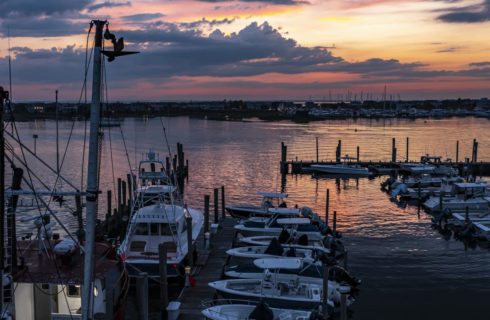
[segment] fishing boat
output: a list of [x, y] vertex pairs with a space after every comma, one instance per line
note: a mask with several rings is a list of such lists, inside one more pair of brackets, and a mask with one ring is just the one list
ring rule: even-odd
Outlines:
[[279, 218], [274, 216], [265, 221], [244, 221], [234, 226], [235, 230], [245, 237], [260, 235], [279, 236], [283, 229], [288, 231], [288, 232], [296, 237], [300, 237], [306, 235], [308, 238], [321, 236], [323, 231], [326, 235], [326, 228], [321, 226], [320, 224], [313, 224], [311, 220], [307, 218]]
[[[316, 308], [323, 302], [323, 279], [318, 279], [300, 280], [300, 278], [283, 280], [274, 273], [268, 271], [273, 268], [277, 268], [276, 262], [271, 263], [269, 259], [260, 259], [253, 262], [256, 266], [264, 270], [263, 279], [232, 279], [216, 281], [209, 283], [209, 286], [216, 290], [218, 294], [227, 299], [238, 299], [256, 301], [256, 302], [263, 301], [272, 307], [300, 309], [307, 310]], [[351, 289], [349, 286], [341, 285], [329, 281], [327, 294], [328, 300], [328, 304], [333, 307], [335, 303], [339, 303], [340, 299], [341, 293], [349, 293]], [[302, 265], [299, 259], [282, 260], [281, 269], [297, 269]], [[349, 297], [347, 302], [349, 306], [353, 301], [352, 297]]]
[[176, 277], [183, 274], [182, 272], [188, 253], [187, 229], [192, 227], [192, 242], [195, 242], [202, 229], [204, 221], [202, 213], [198, 210], [174, 204], [159, 203], [143, 207], [136, 211], [131, 219], [126, 236], [118, 251], [122, 259], [129, 267], [129, 271], [130, 275], [134, 275], [140, 272], [147, 272], [151, 277], [155, 277], [159, 276], [159, 266], [160, 262], [158, 252], [158, 246], [164, 243], [167, 247], [167, 270], [168, 277]]
[[311, 165], [310, 168], [314, 171], [322, 173], [330, 174], [345, 175], [366, 176], [370, 175], [369, 168], [362, 167], [356, 164], [352, 164], [352, 161], [357, 160], [356, 158], [350, 157], [347, 155], [342, 158], [343, 163], [337, 164], [321, 164]]
[[440, 211], [446, 209], [463, 212], [468, 208], [471, 211], [484, 211], [489, 209], [490, 198], [487, 191], [487, 183], [483, 181], [479, 182], [459, 183], [452, 184], [451, 192], [448, 194], [441, 195], [438, 197], [431, 197], [422, 204], [428, 211]]
[[264, 192], [258, 192], [257, 195], [262, 196], [262, 200], [260, 205], [243, 204], [239, 204], [229, 205], [225, 206], [226, 211], [234, 218], [248, 218], [251, 216], [268, 216], [270, 208], [278, 207], [286, 205], [284, 199], [288, 197], [288, 195], [284, 193]]
[[331, 252], [327, 249], [323, 248], [308, 249], [294, 246], [295, 245], [287, 245], [281, 244], [275, 237], [268, 246], [256, 246], [238, 247], [230, 249], [226, 251], [227, 255], [238, 258], [247, 259], [267, 258], [290, 257], [314, 259], [318, 258], [319, 255], [324, 254], [328, 254]]
[[142, 207], [149, 205], [156, 204], [161, 202], [166, 203], [180, 202], [180, 199], [177, 188], [172, 184], [172, 180], [166, 170], [164, 162], [160, 159], [159, 155], [151, 149], [149, 151], [139, 163], [138, 170], [138, 180], [135, 194], [134, 211]]
[[288, 309], [270, 308], [264, 303], [260, 303], [256, 305], [248, 303], [244, 303], [243, 301], [237, 301], [231, 303], [214, 305], [207, 308], [202, 311], [203, 316], [207, 319], [212, 320], [240, 320], [257, 319], [280, 320], [312, 320], [312, 312], [308, 311]]

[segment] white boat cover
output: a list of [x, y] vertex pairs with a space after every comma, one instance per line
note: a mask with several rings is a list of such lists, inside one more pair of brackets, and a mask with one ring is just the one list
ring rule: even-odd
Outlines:
[[280, 218], [282, 219], [277, 219], [277, 223], [283, 225], [291, 225], [310, 224], [311, 222], [311, 220], [307, 218]]
[[257, 192], [257, 194], [263, 196], [263, 197], [272, 198], [287, 198], [288, 196], [288, 194], [282, 193], [264, 192]]
[[258, 259], [254, 260], [254, 265], [262, 269], [298, 269], [302, 267], [302, 263], [300, 259], [294, 258], [261, 258], [263, 259]]

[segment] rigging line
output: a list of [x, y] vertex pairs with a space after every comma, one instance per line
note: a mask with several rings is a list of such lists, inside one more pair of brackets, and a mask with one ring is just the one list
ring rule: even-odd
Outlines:
[[[166, 144], [170, 159], [172, 161], [173, 158], [168, 140], [166, 133], [166, 129], [163, 122], [161, 115], [159, 118], [162, 126], [163, 131]], [[177, 182], [176, 168], [173, 168], [173, 176], [176, 186], [177, 194], [182, 201], [183, 203], [183, 198], [179, 185], [178, 180]]]
[[8, 59], [9, 77], [9, 104], [12, 99], [13, 96], [12, 91], [12, 77], [11, 58], [11, 54], [10, 35], [10, 26], [7, 26], [8, 38]]
[[[36, 195], [36, 191], [34, 188], [33, 182], [30, 170], [27, 170], [29, 181], [24, 177], [22, 178], [29, 187], [33, 191], [38, 209], [38, 213], [40, 218], [42, 219], [41, 208], [39, 204], [40, 200], [45, 206], [46, 204], [42, 198]], [[49, 208], [50, 215], [54, 217], [55, 219], [65, 231], [68, 235], [74, 242], [78, 244], [78, 242], [72, 237], [70, 233], [66, 228], [59, 220], [53, 212]], [[13, 127], [18, 138], [21, 139], [17, 129], [14, 116], [12, 112], [10, 100], [8, 104], [10, 111], [12, 115], [12, 119]], [[58, 266], [55, 262], [55, 266], [58, 278], [62, 284], [63, 283], [61, 275]], [[21, 148], [22, 157], [27, 164], [27, 161], [24, 150], [25, 149]], [[42, 224], [45, 234], [47, 234], [46, 224]], [[52, 244], [48, 241], [49, 246], [51, 251], [53, 251]], [[68, 306], [69, 305], [67, 300], [66, 293], [65, 298]], [[71, 316], [71, 310], [70, 312], [70, 318]], [[7, 159], [9, 157], [6, 155]]]

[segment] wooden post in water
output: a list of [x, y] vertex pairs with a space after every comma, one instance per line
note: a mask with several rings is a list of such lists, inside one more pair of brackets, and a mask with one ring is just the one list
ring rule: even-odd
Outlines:
[[347, 320], [347, 294], [345, 293], [341, 293], [341, 304], [340, 302], [341, 307], [340, 314], [341, 318], [339, 319], [343, 320]]
[[319, 139], [320, 138], [316, 137], [316, 161], [318, 164], [319, 160]]
[[223, 186], [221, 186], [221, 203], [222, 217], [223, 221], [226, 217], [225, 206], [225, 187]]
[[192, 216], [188, 216], [187, 218], [186, 216], [187, 234], [187, 244], [188, 248], [187, 258], [189, 262], [189, 265], [192, 269], [194, 265], [193, 249], [192, 234]]
[[358, 164], [360, 161], [360, 148], [361, 147], [357, 146], [357, 152], [356, 156]]
[[474, 145], [474, 162], [475, 164], [478, 160], [478, 143], [475, 138]]
[[219, 217], [218, 212], [219, 212], [218, 199], [218, 190], [216, 187], [214, 190], [214, 222], [216, 225], [219, 221]]
[[122, 202], [123, 206], [126, 206], [127, 204], [127, 192], [126, 181], [122, 181]]
[[333, 213], [333, 235], [336, 236], [337, 222], [337, 213], [335, 210]]
[[128, 206], [131, 207], [131, 204], [133, 192], [134, 191], [133, 188], [134, 186], [131, 174], [127, 174], [127, 178], [128, 194]]
[[406, 137], [406, 162], [409, 162], [409, 137]]
[[112, 192], [113, 191], [109, 190], [107, 192], [107, 212], [108, 216], [111, 216], [112, 212]]
[[336, 151], [336, 162], [340, 162], [341, 161], [342, 149], [341, 151], [342, 141], [340, 140], [338, 140], [338, 143]]
[[392, 162], [395, 163], [396, 161], [396, 139], [394, 138], [392, 138]]
[[288, 172], [287, 157], [287, 146], [283, 143], [285, 142], [281, 142], [281, 154], [280, 173], [283, 174], [287, 174]]
[[168, 287], [167, 282], [168, 284], [167, 273], [167, 248], [165, 243], [161, 243], [158, 248], [159, 256], [159, 264], [160, 286], [160, 292], [161, 312], [161, 320], [167, 320], [168, 314], [167, 315], [168, 297]]
[[322, 266], [323, 270], [323, 283], [322, 281], [323, 287], [323, 291], [322, 308], [322, 312], [324, 319], [329, 319], [328, 304], [328, 291], [329, 273], [329, 269], [326, 263], [324, 261]]
[[209, 213], [210, 197], [209, 195], [205, 195], [204, 198], [204, 233], [209, 232]]
[[326, 191], [326, 206], [325, 219], [326, 225], [328, 228], [329, 222], [329, 207], [330, 193], [328, 188]]
[[170, 158], [168, 157], [166, 157], [166, 171], [167, 175], [170, 175], [171, 173], [170, 162]]
[[459, 161], [459, 140], [457, 140], [456, 143], [456, 153], [455, 160], [457, 164]]
[[118, 212], [121, 213], [121, 208], [122, 190], [122, 180], [123, 179], [119, 178], [117, 180], [117, 188], [118, 188], [117, 192], [118, 197], [117, 198], [117, 204]]
[[144, 272], [140, 272], [136, 280], [136, 287], [137, 293], [140, 319], [143, 320], [148, 320], [148, 274]]

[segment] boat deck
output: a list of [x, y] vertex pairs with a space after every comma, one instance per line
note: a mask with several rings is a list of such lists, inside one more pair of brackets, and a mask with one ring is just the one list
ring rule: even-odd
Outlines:
[[[203, 256], [201, 255], [198, 260], [198, 268], [195, 269], [194, 276], [196, 283], [194, 287], [188, 287], [184, 288], [180, 298], [181, 308], [180, 319], [192, 320], [195, 319], [203, 319], [201, 312], [203, 308], [202, 301], [211, 300], [215, 294], [215, 290], [209, 287], [207, 283], [221, 279], [223, 267], [227, 259], [226, 251], [231, 248], [235, 235], [235, 231], [233, 227], [236, 223], [235, 219], [228, 217], [220, 222], [220, 228], [216, 234], [212, 235], [211, 240], [211, 244], [209, 254], [204, 264], [200, 268], [199, 265]], [[198, 242], [198, 249], [202, 248], [203, 244]]]
[[[24, 261], [24, 267], [21, 267], [13, 274], [14, 282], [35, 283], [42, 283], [80, 285], [83, 280], [83, 255], [78, 251], [74, 253], [70, 259], [56, 257], [48, 247], [48, 252], [49, 256], [42, 252], [38, 247], [38, 241], [17, 241], [18, 253], [18, 259]], [[107, 244], [101, 243], [96, 243], [95, 248], [95, 274], [105, 274], [119, 263], [116, 259], [111, 259], [109, 252], [111, 252], [110, 248]], [[55, 246], [52, 242], [51, 247]]]

